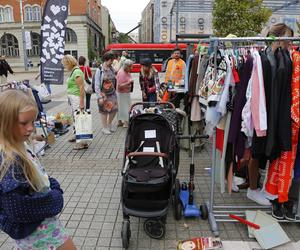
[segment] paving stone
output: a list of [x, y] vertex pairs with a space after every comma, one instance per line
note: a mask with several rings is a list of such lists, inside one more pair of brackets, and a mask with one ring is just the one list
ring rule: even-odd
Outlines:
[[79, 236], [80, 237], [85, 237], [87, 235], [87, 231], [89, 231], [85, 228], [83, 229], [81, 228], [77, 228], [77, 230], [76, 230], [74, 235], [75, 237], [75, 238]]
[[104, 247], [108, 247], [110, 246], [111, 238], [109, 237], [101, 237], [101, 234], [100, 237], [98, 239], [97, 246]]
[[83, 247], [95, 247], [97, 245], [98, 239], [97, 237], [86, 237]]
[[88, 229], [90, 227], [91, 223], [92, 222], [86, 221], [81, 221], [78, 226], [78, 228], [84, 229]]

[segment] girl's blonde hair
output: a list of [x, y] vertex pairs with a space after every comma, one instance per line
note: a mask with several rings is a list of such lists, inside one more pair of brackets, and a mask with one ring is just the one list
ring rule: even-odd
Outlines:
[[8, 171], [9, 171], [13, 164], [16, 164], [22, 168], [25, 177], [32, 188], [36, 191], [39, 184], [41, 180], [40, 179], [37, 170], [33, 164], [27, 156], [26, 149], [24, 143], [19, 141], [15, 136], [15, 131], [19, 123], [19, 114], [25, 112], [34, 111], [38, 114], [38, 109], [36, 104], [34, 100], [29, 96], [19, 90], [6, 90], [0, 94], [0, 155], [2, 159], [0, 166], [0, 179], [1, 181]]
[[76, 58], [71, 55], [67, 54], [69, 55], [65, 55], [62, 59], [62, 61], [61, 61], [63, 65], [70, 65], [72, 69], [73, 68], [75, 68], [73, 67], [78, 66], [78, 62], [77, 62]]

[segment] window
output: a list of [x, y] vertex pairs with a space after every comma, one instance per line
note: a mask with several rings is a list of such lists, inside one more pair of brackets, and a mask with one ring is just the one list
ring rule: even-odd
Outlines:
[[41, 19], [41, 10], [39, 6], [33, 6], [32, 9], [33, 17], [33, 21], [40, 21]]
[[4, 8], [2, 7], [0, 7], [0, 22], [5, 22], [4, 13]]
[[5, 7], [0, 6], [0, 22], [13, 22], [13, 12], [12, 7], [9, 6]]
[[6, 56], [9, 57], [18, 57], [19, 55], [19, 49], [18, 42], [17, 38], [14, 35], [7, 33], [1, 37], [0, 42], [1, 54]]
[[13, 22], [13, 12], [11, 7], [5, 7], [4, 11], [5, 15], [5, 21], [8, 22]]
[[78, 58], [78, 54], [77, 50], [66, 50], [65, 52], [64, 50], [64, 55], [69, 55], [67, 54], [71, 55], [77, 59]]
[[25, 8], [25, 21], [41, 21], [41, 10], [40, 6], [36, 5], [32, 6], [28, 5]]
[[31, 6], [26, 6], [25, 9], [25, 21], [32, 21], [33, 19], [33, 15]]
[[72, 29], [68, 28], [66, 30], [66, 43], [77, 43], [77, 36], [76, 34]]
[[32, 31], [31, 36], [32, 49], [28, 50], [27, 51], [27, 55], [30, 56], [39, 56], [40, 54], [40, 35], [37, 33], [33, 32]]

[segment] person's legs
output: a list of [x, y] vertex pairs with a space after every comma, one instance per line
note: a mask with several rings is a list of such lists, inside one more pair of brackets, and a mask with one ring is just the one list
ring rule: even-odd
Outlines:
[[105, 113], [100, 113], [102, 124], [102, 133], [105, 134], [111, 134], [110, 129], [109, 131], [108, 120], [109, 114]]
[[86, 110], [87, 110], [91, 109], [90, 108], [91, 94], [87, 94], [86, 92], [86, 108], [85, 106]]
[[102, 126], [103, 128], [107, 128], [107, 124], [108, 114], [101, 114], [103, 113], [100, 114], [101, 118]]
[[7, 83], [7, 77], [4, 75], [0, 75], [0, 85], [3, 85]]
[[247, 191], [247, 197], [252, 200], [261, 205], [269, 206], [271, 204], [269, 200], [262, 191], [258, 188], [259, 168], [260, 159], [255, 159], [251, 158], [250, 160], [248, 169], [249, 173], [249, 184], [250, 186]]
[[107, 126], [110, 127], [114, 118], [115, 117], [117, 112], [111, 112], [113, 113], [109, 113], [108, 116], [107, 122]]
[[259, 161], [260, 160], [251, 158], [249, 162], [248, 168], [249, 176], [249, 181], [250, 189], [252, 190], [256, 190], [258, 188], [257, 183], [258, 185], [259, 169]]
[[76, 138], [75, 133], [76, 135], [75, 126], [75, 120], [74, 113], [77, 108], [78, 110], [80, 99], [80, 98], [76, 96], [72, 95], [68, 95], [68, 104], [69, 104], [71, 108], [71, 112], [73, 123], [73, 132], [69, 139], [67, 140], [70, 142], [75, 142], [76, 140]]
[[68, 240], [64, 242], [65, 243], [56, 249], [58, 250], [77, 250], [77, 249], [73, 242], [71, 238], [68, 239]]
[[[117, 126], [123, 126], [123, 122], [120, 116], [120, 109], [117, 113], [117, 117], [118, 121]], [[121, 107], [122, 103], [121, 102], [121, 93], [118, 93], [117, 91], [117, 97], [118, 107]]]

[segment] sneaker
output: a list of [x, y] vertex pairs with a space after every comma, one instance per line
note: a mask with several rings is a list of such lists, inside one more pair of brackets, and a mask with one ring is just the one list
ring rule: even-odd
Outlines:
[[276, 199], [272, 201], [272, 216], [277, 219], [281, 220], [284, 219], [284, 214], [283, 203], [279, 203], [278, 200], [279, 199]]
[[296, 215], [296, 213], [294, 213], [294, 203], [293, 201], [289, 201], [284, 203], [283, 202], [284, 212], [284, 218], [287, 220], [291, 221], [295, 221], [297, 220]]
[[118, 127], [122, 127], [123, 126], [123, 122], [119, 120], [117, 125]]
[[102, 128], [102, 130], [101, 130], [103, 134], [108, 135], [112, 134], [111, 133], [111, 131], [110, 130], [106, 128]]
[[110, 132], [112, 132], [112, 133], [116, 132], [117, 128], [117, 126], [111, 124], [109, 127]]
[[270, 202], [263, 194], [259, 189], [253, 190], [249, 188], [248, 187], [247, 194], [247, 198], [252, 200], [257, 203], [264, 206], [270, 206], [271, 204]]
[[271, 194], [264, 189], [260, 191], [263, 192], [264, 196], [268, 199], [270, 200], [274, 200], [278, 198], [278, 195], [275, 195]]

